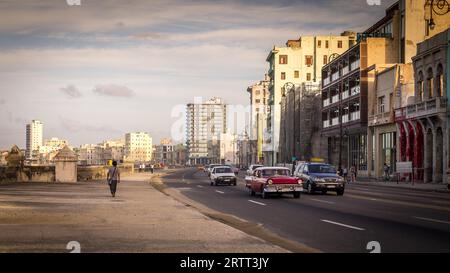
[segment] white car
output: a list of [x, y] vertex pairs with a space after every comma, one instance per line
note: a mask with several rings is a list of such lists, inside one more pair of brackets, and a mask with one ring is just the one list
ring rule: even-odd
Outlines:
[[210, 164], [207, 169], [207, 175], [210, 176], [212, 171], [215, 167], [222, 166], [219, 164]]
[[255, 164], [254, 165], [250, 165], [250, 166], [247, 171], [247, 175], [250, 176], [252, 176], [255, 170], [260, 167], [263, 167], [263, 165]]
[[210, 182], [211, 186], [216, 186], [222, 184], [237, 186], [237, 178], [233, 170], [228, 166], [219, 166], [213, 168], [210, 175]]

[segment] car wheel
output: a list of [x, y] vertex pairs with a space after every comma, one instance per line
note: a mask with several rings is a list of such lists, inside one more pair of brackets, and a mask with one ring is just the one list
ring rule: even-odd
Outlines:
[[311, 182], [310, 184], [309, 182], [308, 184], [307, 188], [308, 186], [307, 190], [308, 194], [313, 194], [314, 192], [312, 186]]
[[268, 193], [263, 190], [261, 196], [263, 199], [268, 199], [269, 195]]
[[237, 186], [237, 182], [235, 182], [234, 181], [233, 186]]
[[344, 190], [338, 190], [337, 193], [338, 196], [343, 196], [344, 194]]
[[212, 180], [210, 183], [210, 186], [213, 186], [214, 184], [214, 182]]
[[300, 192], [294, 192], [293, 195], [294, 198], [296, 199], [300, 198]]

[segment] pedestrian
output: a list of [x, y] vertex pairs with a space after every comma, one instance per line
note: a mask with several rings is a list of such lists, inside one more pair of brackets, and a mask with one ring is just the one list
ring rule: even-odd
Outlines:
[[109, 169], [107, 176], [107, 180], [110, 187], [110, 189], [112, 197], [115, 197], [116, 192], [117, 188], [117, 184], [120, 183], [120, 171], [117, 166], [117, 161], [113, 161], [113, 167]]
[[150, 170], [153, 175], [154, 172], [154, 166], [152, 163], [150, 166]]
[[347, 181], [348, 175], [348, 171], [347, 167], [344, 167], [343, 171], [343, 175], [344, 181], [348, 182]]
[[387, 165], [387, 163], [384, 163], [384, 177], [385, 181], [389, 181], [390, 171], [390, 166]]
[[357, 167], [353, 166], [350, 168], [351, 182], [355, 182], [356, 180], [356, 168]]

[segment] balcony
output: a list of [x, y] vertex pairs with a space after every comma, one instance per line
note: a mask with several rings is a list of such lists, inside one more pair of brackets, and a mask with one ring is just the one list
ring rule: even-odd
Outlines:
[[402, 108], [395, 109], [395, 121], [397, 122], [404, 121], [406, 118], [406, 107], [402, 107]]
[[328, 107], [326, 106], [330, 105], [330, 102], [328, 98], [325, 100], [323, 100], [323, 107]]
[[339, 94], [332, 96], [331, 104], [332, 103], [333, 104], [339, 102]]
[[359, 59], [355, 61], [350, 64], [350, 70], [352, 71], [358, 69], [360, 66], [360, 59]]
[[346, 90], [342, 93], [342, 100], [344, 100], [348, 98], [349, 96], [349, 92], [350, 91]]
[[358, 112], [354, 112], [350, 113], [350, 120], [352, 121], [359, 120], [360, 118], [360, 111], [356, 111]]
[[330, 82], [331, 82], [329, 77], [325, 78], [323, 81], [323, 85], [326, 86], [330, 84]]
[[379, 125], [388, 124], [394, 122], [393, 116], [391, 111], [387, 112], [381, 113], [378, 114], [369, 116], [369, 126], [375, 126]]
[[342, 123], [346, 123], [349, 122], [349, 118], [348, 114], [344, 115], [342, 117]]
[[339, 70], [337, 73], [336, 71], [333, 75], [332, 73], [331, 80], [333, 82], [339, 79]]
[[323, 120], [323, 128], [327, 128], [330, 127], [330, 121], [329, 120], [325, 120], [324, 122]]
[[437, 98], [432, 98], [426, 101], [415, 103], [417, 104], [410, 105], [406, 107], [406, 118], [417, 118], [441, 114], [446, 114], [448, 105], [447, 107], [448, 100], [447, 98], [435, 97]]
[[331, 126], [334, 126], [339, 124], [339, 117], [335, 117], [337, 118], [333, 118], [331, 121]]
[[352, 96], [356, 95], [360, 93], [360, 85], [359, 85], [352, 87], [350, 90], [351, 96]]
[[343, 68], [342, 71], [342, 76], [344, 76], [348, 74], [349, 72], [349, 66], [347, 66]]

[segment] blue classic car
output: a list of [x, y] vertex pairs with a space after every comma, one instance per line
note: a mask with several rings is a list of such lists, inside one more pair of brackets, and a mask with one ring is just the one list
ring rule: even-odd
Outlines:
[[335, 192], [340, 196], [344, 195], [345, 187], [345, 180], [337, 174], [336, 169], [332, 166], [328, 164], [320, 163], [300, 163], [296, 168], [294, 175], [295, 176], [303, 180], [303, 187], [307, 192], [311, 194], [319, 191], [325, 194], [330, 191]]

